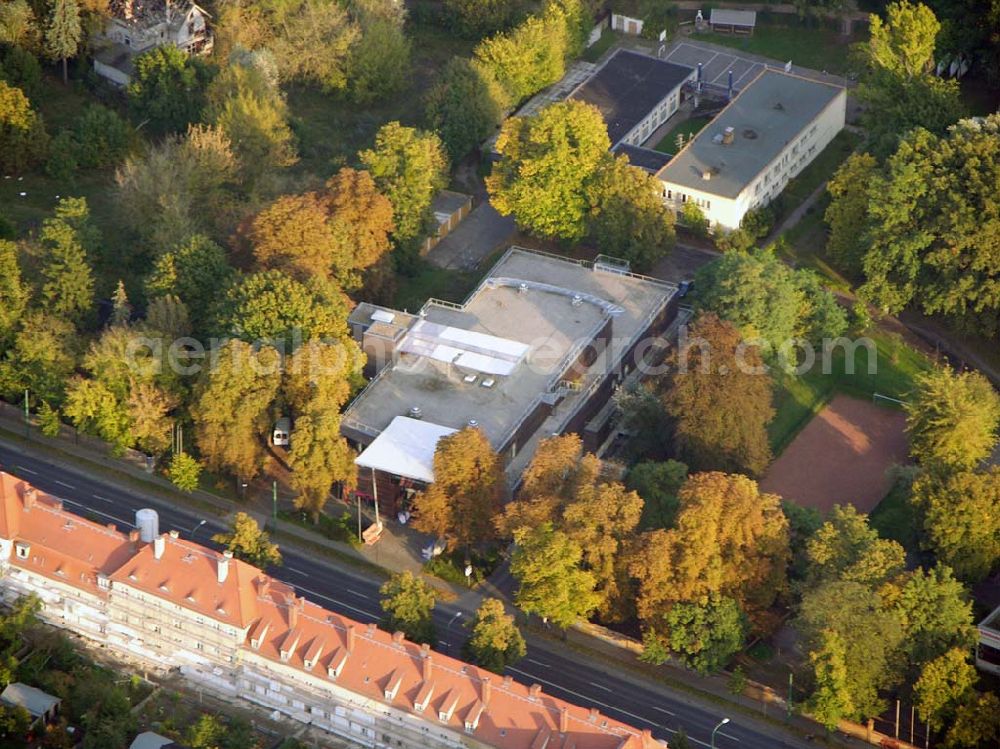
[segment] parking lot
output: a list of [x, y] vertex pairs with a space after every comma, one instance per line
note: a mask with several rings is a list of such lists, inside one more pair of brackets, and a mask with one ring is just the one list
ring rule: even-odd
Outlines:
[[702, 44], [688, 41], [678, 41], [667, 51], [664, 59], [671, 62], [696, 68], [699, 62], [703, 64], [704, 82], [724, 87], [728, 86], [728, 72], [733, 71], [734, 88], [738, 90], [746, 85], [765, 69], [766, 65], [762, 62], [749, 59], [730, 52], [723, 52]]

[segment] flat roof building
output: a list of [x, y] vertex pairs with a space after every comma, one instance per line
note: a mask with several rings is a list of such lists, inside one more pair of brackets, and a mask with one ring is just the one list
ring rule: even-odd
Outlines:
[[678, 210], [684, 202], [695, 201], [712, 224], [727, 229], [737, 229], [745, 213], [772, 200], [844, 127], [846, 115], [846, 89], [775, 70], [766, 70], [740, 92], [727, 107], [677, 154], [657, 175], [664, 185], [664, 198]]
[[752, 34], [756, 23], [756, 11], [748, 10], [713, 8], [711, 12], [709, 23], [713, 31], [719, 32], [741, 34]]
[[607, 126], [612, 148], [623, 142], [633, 145], [642, 145], [650, 136], [654, 130], [676, 112], [680, 102], [680, 91], [683, 84], [694, 77], [696, 71], [691, 67], [668, 62], [641, 53], [620, 49], [599, 69], [573, 92], [570, 98], [590, 103], [600, 110]]
[[[347, 409], [342, 420], [342, 433], [362, 450], [358, 465], [425, 482], [434, 451], [427, 453], [425, 429], [434, 425], [442, 435], [472, 425], [479, 427], [508, 464], [512, 478], [520, 472], [535, 435], [577, 431], [587, 440], [587, 423], [608, 399], [622, 372], [634, 369], [637, 344], [663, 330], [676, 314], [676, 286], [632, 274], [607, 264], [581, 262], [512, 247], [462, 304], [429, 300], [415, 317], [361, 304], [351, 316], [351, 328], [371, 360], [377, 361], [375, 378]], [[391, 470], [384, 461], [389, 447], [399, 452], [399, 470]], [[592, 450], [600, 434], [594, 431], [590, 439]], [[411, 420], [423, 422], [424, 428], [406, 423]], [[410, 448], [404, 444], [410, 440], [419, 443]]]
[[996, 607], [983, 621], [978, 624], [978, 646], [976, 652], [976, 664], [978, 668], [996, 675], [1000, 676], [1000, 607]]

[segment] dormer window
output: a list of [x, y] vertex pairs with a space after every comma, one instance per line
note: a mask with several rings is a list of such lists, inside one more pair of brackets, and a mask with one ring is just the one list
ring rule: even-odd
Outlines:
[[16, 558], [25, 560], [29, 558], [30, 552], [30, 545], [23, 543], [19, 543], [15, 545]]

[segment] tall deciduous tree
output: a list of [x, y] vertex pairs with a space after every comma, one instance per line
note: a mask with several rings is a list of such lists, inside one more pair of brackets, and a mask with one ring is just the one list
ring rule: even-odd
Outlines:
[[351, 50], [359, 38], [360, 30], [341, 3], [324, 0], [295, 0], [272, 6], [269, 20], [273, 37], [267, 44], [278, 62], [283, 78], [316, 84], [329, 92], [344, 90], [347, 85]]
[[606, 253], [628, 260], [636, 270], [646, 271], [672, 249], [675, 239], [673, 211], [667, 210], [660, 195], [662, 184], [651, 175], [629, 164], [627, 157], [621, 155], [608, 158], [599, 170], [589, 190], [591, 204], [590, 215], [591, 232], [599, 249]]
[[992, 467], [989, 471], [952, 473], [942, 477], [926, 474], [914, 483], [912, 501], [923, 517], [924, 546], [933, 551], [938, 560], [950, 566], [960, 579], [975, 582], [987, 576], [1000, 560], [1000, 514], [995, 511], [1000, 502], [1000, 468]]
[[643, 530], [667, 529], [673, 526], [679, 506], [678, 492], [688, 477], [687, 465], [674, 460], [668, 460], [663, 462], [649, 461], [638, 463], [629, 470], [626, 480], [626, 486], [630, 489], [636, 491], [643, 500], [643, 511], [640, 525]]
[[517, 579], [519, 586], [514, 598], [516, 605], [527, 613], [538, 615], [564, 629], [589, 616], [599, 604], [600, 596], [594, 592], [595, 580], [591, 572], [580, 569], [583, 550], [564, 533], [554, 529], [550, 523], [544, 523], [532, 528], [521, 528], [514, 535], [516, 546], [511, 562], [511, 573]]
[[55, 404], [63, 402], [66, 384], [75, 368], [79, 351], [79, 337], [74, 325], [69, 321], [42, 311], [29, 311], [23, 316], [10, 346], [0, 360], [0, 390], [7, 399], [15, 400], [21, 397], [27, 388], [33, 398]]
[[990, 454], [997, 443], [997, 430], [1000, 425], [1000, 397], [986, 378], [977, 372], [968, 371], [956, 373], [944, 365], [920, 375], [915, 380], [915, 388], [905, 406], [907, 413], [907, 432], [910, 439], [910, 454], [926, 467], [937, 470], [967, 470], [976, 466]]
[[638, 584], [637, 606], [639, 617], [653, 630], [662, 631], [665, 616], [677, 602], [701, 602], [709, 595], [720, 594], [734, 598], [759, 627], [764, 618], [763, 613], [787, 585], [786, 572], [789, 559], [788, 524], [776, 495], [761, 494], [756, 483], [745, 476], [717, 473], [693, 474], [679, 491], [680, 507], [674, 529], [648, 532], [642, 535], [633, 554], [630, 569]]
[[867, 153], [854, 153], [838, 168], [833, 177], [826, 185], [831, 201], [823, 217], [830, 230], [826, 251], [840, 269], [853, 276], [858, 276], [862, 274], [864, 256], [868, 249], [864, 230], [868, 216], [869, 186], [877, 172], [877, 160]]
[[0, 78], [0, 168], [6, 171], [20, 172], [35, 164], [44, 157], [48, 141], [41, 117], [32, 109], [30, 101], [20, 88], [13, 87]]
[[813, 586], [833, 581], [850, 581], [873, 587], [888, 581], [905, 568], [905, 550], [897, 542], [879, 537], [878, 532], [869, 526], [867, 516], [858, 512], [853, 505], [835, 505], [827, 521], [819, 528], [807, 542], [806, 551], [809, 562], [808, 579]]
[[351, 0], [350, 7], [361, 33], [351, 50], [347, 67], [348, 90], [353, 100], [363, 104], [384, 99], [400, 90], [405, 85], [408, 72], [411, 68], [411, 43], [405, 32], [406, 9], [404, 5], [393, 0]]
[[153, 49], [138, 56], [135, 61], [135, 72], [127, 89], [130, 106], [139, 120], [148, 120], [150, 127], [158, 132], [183, 132], [189, 124], [200, 121], [205, 102], [205, 90], [211, 78], [211, 71], [200, 58], [188, 55], [174, 46], [167, 44]]
[[[997, 243], [1000, 210], [992, 187], [1000, 180], [1000, 114], [981, 119], [960, 121], [943, 138], [920, 128], [907, 135], [885, 165], [884, 173], [870, 183], [868, 210], [868, 240], [871, 250], [865, 255], [864, 268], [867, 280], [860, 293], [882, 308], [894, 313], [914, 302], [926, 313], [965, 317], [990, 335], [995, 335], [1000, 314], [1000, 273], [991, 250]], [[985, 319], [977, 324], [977, 315]]]
[[972, 690], [978, 678], [975, 667], [968, 661], [968, 650], [959, 648], [954, 648], [925, 664], [914, 686], [915, 704], [920, 718], [935, 730], [939, 730], [945, 723], [950, 721], [966, 694]]
[[599, 111], [589, 104], [572, 100], [548, 106], [535, 116], [510, 118], [503, 124], [496, 146], [501, 158], [486, 181], [493, 205], [502, 215], [513, 215], [520, 226], [539, 236], [578, 241], [585, 236], [590, 205], [589, 188], [610, 147], [606, 126]]
[[462, 57], [455, 57], [446, 65], [435, 84], [427, 94], [427, 118], [430, 124], [439, 134], [452, 160], [457, 161], [469, 154], [494, 133], [502, 119], [504, 93], [492, 73], [484, 67]]
[[88, 256], [88, 250], [94, 251], [95, 231], [90, 222], [87, 204], [84, 198], [63, 198], [57, 206], [53, 216], [44, 220], [39, 238], [43, 253], [42, 268], [41, 300], [44, 308], [51, 313], [79, 323], [93, 310], [94, 279]]
[[351, 393], [352, 379], [360, 375], [361, 353], [353, 341], [334, 344], [312, 341], [298, 348], [287, 364], [284, 386], [286, 400], [295, 414], [295, 429], [289, 457], [293, 488], [299, 493], [295, 505], [317, 517], [328, 498], [333, 485], [336, 481], [352, 487], [356, 480], [356, 468], [353, 462], [354, 454], [340, 433], [340, 414]]
[[505, 107], [514, 105], [563, 77], [565, 70], [565, 61], [568, 43], [564, 14], [560, 13], [530, 16], [514, 29], [500, 33], [482, 41], [474, 51], [473, 59], [493, 74], [505, 92]]
[[49, 20], [45, 34], [45, 45], [46, 51], [50, 57], [56, 60], [61, 60], [64, 83], [68, 83], [68, 58], [75, 56], [79, 48], [82, 35], [79, 6], [75, 0], [54, 0]]
[[0, 6], [0, 42], [16, 47], [21, 46], [33, 38], [37, 33], [35, 14], [27, 0], [10, 0]]
[[687, 664], [703, 675], [721, 670], [743, 646], [748, 628], [746, 617], [734, 599], [712, 593], [704, 603], [678, 603], [671, 608], [664, 618], [664, 627], [668, 648]]
[[228, 263], [223, 249], [204, 235], [194, 235], [157, 258], [145, 285], [147, 295], [155, 299], [172, 295], [177, 297], [188, 309], [192, 322], [197, 330], [203, 330], [210, 318], [211, 312], [220, 292], [228, 288], [234, 278], [234, 270]]
[[422, 579], [416, 577], [409, 571], [393, 575], [381, 588], [381, 607], [385, 614], [383, 625], [392, 632], [401, 631], [412, 641], [420, 643], [434, 643], [436, 639], [432, 614], [436, 599], [435, 594]]
[[264, 459], [263, 435], [271, 425], [269, 406], [277, 395], [280, 383], [280, 357], [274, 349], [266, 346], [257, 351], [241, 340], [230, 340], [219, 349], [217, 361], [203, 371], [195, 388], [191, 409], [199, 450], [207, 466], [215, 470], [228, 471], [243, 479], [250, 479], [259, 471]]
[[471, 623], [471, 635], [464, 647], [464, 652], [474, 663], [497, 673], [502, 673], [506, 667], [512, 665], [526, 655], [525, 641], [514, 621], [514, 617], [506, 613], [502, 601], [492, 598], [488, 598], [483, 601]]
[[223, 545], [237, 558], [262, 569], [282, 563], [282, 558], [278, 546], [270, 541], [270, 537], [267, 532], [261, 529], [257, 521], [247, 513], [237, 512], [233, 519], [231, 531], [213, 535], [213, 541]]
[[451, 24], [462, 34], [471, 38], [478, 38], [511, 28], [526, 10], [525, 0], [444, 0], [444, 6]]
[[771, 452], [766, 428], [774, 413], [771, 403], [772, 382], [764, 367], [758, 348], [744, 345], [737, 328], [712, 314], [701, 314], [691, 326], [675, 358], [677, 369], [664, 396], [664, 409], [674, 421], [674, 441], [679, 457], [695, 470], [715, 469], [745, 471], [753, 475], [761, 474], [771, 460]]
[[806, 705], [808, 712], [830, 730], [835, 730], [841, 719], [855, 713], [852, 697], [848, 682], [848, 674], [846, 662], [846, 645], [842, 636], [836, 630], [822, 630], [818, 645], [809, 655], [813, 671], [814, 687]]
[[401, 125], [397, 122], [390, 122], [380, 128], [375, 139], [374, 147], [359, 153], [359, 160], [371, 174], [380, 190], [392, 204], [395, 224], [393, 235], [397, 242], [404, 243], [423, 237], [430, 224], [430, 208], [434, 196], [447, 185], [449, 164], [440, 139], [436, 134]]
[[434, 452], [434, 482], [415, 499], [415, 529], [444, 538], [451, 549], [460, 548], [470, 549], [491, 542], [495, 537], [495, 520], [506, 490], [502, 462], [483, 432], [475, 427], [468, 427], [458, 432], [440, 439]]
[[993, 692], [981, 693], [969, 692], [956, 710], [953, 722], [946, 736], [945, 746], [949, 749], [970, 749], [1000, 743], [1000, 698]]
[[28, 288], [22, 280], [19, 262], [17, 245], [7, 240], [0, 240], [0, 344], [6, 344], [14, 332], [15, 327], [26, 307], [29, 296]]

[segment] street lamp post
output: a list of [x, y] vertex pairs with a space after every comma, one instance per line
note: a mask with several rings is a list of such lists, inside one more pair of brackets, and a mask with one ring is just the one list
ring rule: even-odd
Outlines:
[[202, 519], [190, 530], [189, 535], [190, 539], [193, 540], [194, 535], [196, 531], [200, 529], [201, 527], [207, 523], [207, 520]]
[[448, 624], [446, 630], [446, 634], [448, 650], [448, 654], [451, 655], [450, 631], [453, 624], [457, 620], [462, 617], [462, 612], [458, 611], [451, 619]]
[[731, 720], [727, 717], [725, 717], [716, 725], [711, 734], [710, 743], [711, 749], [715, 749], [715, 736], [716, 734], [722, 726], [728, 724]]

